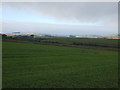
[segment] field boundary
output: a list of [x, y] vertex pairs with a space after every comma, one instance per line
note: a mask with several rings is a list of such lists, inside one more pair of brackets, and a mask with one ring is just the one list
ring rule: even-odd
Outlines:
[[2, 41], [12, 42], [21, 43], [25, 43], [36, 44], [45, 45], [58, 46], [68, 47], [81, 48], [92, 49], [97, 50], [95, 49], [99, 50], [98, 49], [108, 50], [119, 51], [119, 48], [106, 47], [94, 46], [79, 46], [75, 45], [61, 44], [54, 44], [50, 43], [38, 42], [25, 41], [21, 40], [14, 40], [2, 39]]

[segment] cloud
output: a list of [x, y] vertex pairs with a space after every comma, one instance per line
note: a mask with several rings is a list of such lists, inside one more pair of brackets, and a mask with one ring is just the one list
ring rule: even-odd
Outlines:
[[[36, 2], [18, 2], [20, 3], [14, 2], [5, 2], [7, 3], [3, 3], [3, 9], [6, 10], [8, 9], [6, 8], [12, 8], [19, 11], [26, 12], [30, 14], [35, 13], [33, 14], [42, 15], [48, 17], [50, 17], [54, 19], [58, 22], [63, 21], [68, 21], [72, 22], [76, 21], [82, 23], [101, 23], [101, 26], [88, 26], [70, 25], [59, 25], [47, 24], [39, 23], [39, 25], [31, 22], [27, 23], [19, 23], [15, 22], [9, 23], [11, 22], [5, 24], [9, 26], [4, 28], [6, 28], [7, 31], [8, 27], [16, 30], [20, 28], [18, 27], [21, 27], [21, 32], [23, 29], [27, 29], [29, 31], [33, 31], [31, 30], [38, 32], [36, 31], [43, 32], [50, 32], [48, 33], [54, 32], [59, 33], [63, 31], [63, 33], [68, 32], [75, 33], [79, 33], [83, 32], [88, 33], [96, 33], [98, 32], [102, 34], [106, 32], [107, 33], [113, 33], [117, 32], [118, 10], [118, 3], [116, 2], [68, 2]], [[42, 31], [40, 30], [45, 29]], [[25, 26], [26, 24], [27, 26], [27, 27]], [[15, 23], [17, 24], [12, 24]], [[24, 26], [26, 27], [23, 27]]]
[[108, 17], [111, 20], [115, 19], [117, 15], [117, 9], [118, 7], [117, 2], [86, 2], [88, 3], [84, 2], [68, 2], [70, 3], [66, 2], [67, 3], [63, 2], [58, 2], [60, 3], [56, 2], [57, 3], [53, 2], [41, 2], [35, 3], [37, 2], [33, 3], [29, 2], [24, 3], [26, 2], [21, 3], [22, 2], [18, 3], [5, 3], [4, 2], [3, 7], [9, 7], [20, 10], [31, 13], [42, 14], [46, 16], [50, 16], [54, 18], [59, 20], [60, 19], [72, 19], [70, 20], [75, 19], [81, 21], [88, 22], [89, 20], [89, 22], [93, 21], [91, 22], [97, 21], [101, 21], [101, 19], [106, 20], [107, 20]]

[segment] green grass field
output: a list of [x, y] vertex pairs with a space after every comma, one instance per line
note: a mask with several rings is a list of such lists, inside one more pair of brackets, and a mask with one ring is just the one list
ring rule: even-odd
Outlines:
[[[84, 45], [89, 46], [103, 46], [101, 47], [105, 46], [109, 47], [109, 46], [113, 47], [117, 47], [118, 46], [118, 42], [120, 42], [119, 40], [115, 39], [110, 39], [96, 38], [97, 39], [93, 38], [73, 38], [61, 37], [47, 38], [42, 37], [38, 38], [16, 38], [12, 40], [26, 41], [35, 42], [47, 43], [50, 44], [48, 43], [55, 44], [60, 44], [73, 45], [77, 45], [75, 43], [78, 43], [77, 46], [78, 46], [79, 43], [79, 47], [80, 46], [84, 46], [82, 45], [86, 46]], [[7, 38], [7, 40], [9, 39], [11, 38]]]
[[42, 40], [40, 41], [47, 42], [47, 41], [50, 42], [50, 41], [53, 42], [51, 41], [60, 43], [65, 44], [72, 44], [74, 42], [89, 43], [94, 43], [99, 44], [112, 45], [117, 45], [118, 44], [118, 40], [116, 39], [100, 39], [86, 38], [43, 38], [46, 40]]
[[3, 67], [3, 83], [2, 81], [3, 88], [117, 88], [118, 86], [118, 53], [117, 51], [107, 50], [92, 49], [69, 47], [64, 47], [48, 45], [31, 44], [27, 43], [6, 42], [3, 42], [3, 59], [2, 63]]

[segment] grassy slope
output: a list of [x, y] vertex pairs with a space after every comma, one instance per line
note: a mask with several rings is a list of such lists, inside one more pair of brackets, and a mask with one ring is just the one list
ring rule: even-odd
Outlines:
[[117, 73], [118, 69], [117, 62], [117, 53], [116, 51], [98, 50], [86, 49], [82, 48], [64, 47], [45, 45], [30, 44], [7, 42], [3, 42], [3, 87], [33, 87], [44, 88], [68, 87], [68, 88], [75, 87], [83, 88], [96, 87], [107, 87], [105, 88], [117, 87], [117, 80], [118, 82]]

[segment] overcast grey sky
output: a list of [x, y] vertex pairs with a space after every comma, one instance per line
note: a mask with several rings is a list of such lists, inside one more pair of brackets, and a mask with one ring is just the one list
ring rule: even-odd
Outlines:
[[118, 32], [118, 3], [116, 2], [13, 2], [7, 3], [9, 2], [5, 2], [2, 4], [3, 8], [3, 31], [1, 32], [6, 33], [10, 33], [15, 31], [26, 32], [33, 32], [50, 34], [65, 35], [73, 34], [76, 35], [86, 35], [90, 34], [95, 35], [117, 34]]

